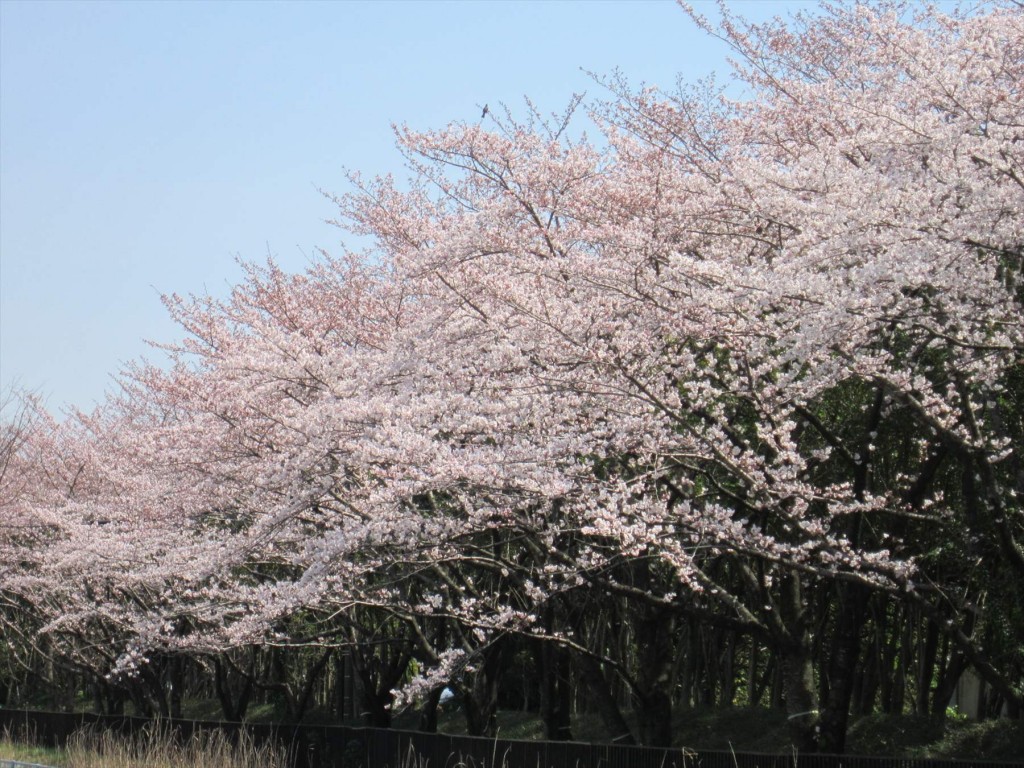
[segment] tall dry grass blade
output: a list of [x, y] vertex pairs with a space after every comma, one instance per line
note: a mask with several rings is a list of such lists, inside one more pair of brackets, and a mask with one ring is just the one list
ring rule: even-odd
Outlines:
[[184, 741], [174, 730], [159, 723], [145, 726], [139, 733], [126, 736], [107, 731], [82, 730], [72, 735], [68, 745], [68, 768], [287, 768], [288, 763], [286, 751], [272, 744], [258, 745], [250, 734], [241, 732], [235, 741], [219, 730], [200, 731]]

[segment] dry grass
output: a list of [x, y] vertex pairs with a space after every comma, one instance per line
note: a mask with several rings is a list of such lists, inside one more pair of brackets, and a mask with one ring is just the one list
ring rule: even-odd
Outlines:
[[157, 725], [131, 737], [126, 737], [106, 731], [82, 731], [73, 735], [66, 748], [62, 763], [65, 768], [286, 768], [288, 763], [285, 751], [274, 745], [257, 745], [243, 732], [235, 743], [218, 730], [199, 733], [185, 743], [180, 743], [171, 733]]
[[244, 731], [235, 743], [220, 731], [202, 732], [183, 744], [165, 729], [155, 725], [132, 737], [125, 737], [108, 731], [86, 730], [75, 732], [64, 749], [55, 749], [39, 746], [31, 733], [6, 731], [0, 734], [0, 758], [37, 763], [58, 768], [288, 768], [286, 751], [273, 745], [257, 745]]
[[0, 760], [8, 760], [53, 766], [63, 766], [63, 750], [49, 748], [41, 745], [30, 728], [6, 726], [0, 733]]

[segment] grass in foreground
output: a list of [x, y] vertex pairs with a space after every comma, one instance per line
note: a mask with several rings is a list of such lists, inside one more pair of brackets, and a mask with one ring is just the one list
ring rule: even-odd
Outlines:
[[6, 734], [0, 735], [0, 757], [27, 762], [34, 762], [60, 768], [286, 768], [288, 763], [285, 751], [273, 745], [257, 745], [243, 733], [235, 743], [220, 731], [201, 732], [183, 744], [165, 729], [155, 726], [128, 738], [112, 732], [85, 730], [73, 734], [66, 748], [61, 750], [32, 746], [30, 740]]
[[[145, 738], [126, 743], [123, 738], [94, 732], [81, 734], [73, 753], [33, 746], [37, 741], [20, 733], [0, 735], [0, 757], [64, 768], [118, 768], [130, 766], [149, 768], [247, 768], [251, 766], [284, 767], [285, 753], [258, 749], [252, 742], [233, 747], [225, 737], [210, 733], [203, 742], [180, 747], [151, 732]], [[1008, 720], [971, 721], [961, 717], [936, 718], [907, 715], [878, 715], [856, 719], [850, 730], [846, 746], [849, 754], [925, 758], [980, 758], [992, 760], [1019, 760], [1024, 739], [1024, 722]], [[785, 753], [789, 751], [785, 713], [773, 710], [744, 708], [677, 710], [674, 725], [676, 746], [723, 751]], [[516, 711], [499, 712], [500, 738], [533, 739], [542, 738], [542, 726], [536, 714]], [[596, 715], [581, 715], [574, 717], [573, 734], [577, 740], [601, 742], [606, 736]], [[446, 711], [440, 719], [440, 731], [448, 733], [465, 733], [465, 718], [460, 711]], [[416, 729], [416, 712], [397, 718], [394, 727]], [[459, 768], [458, 756], [454, 756], [449, 768]]]
[[4, 759], [53, 766], [65, 766], [63, 750], [45, 747], [38, 744], [34, 734], [26, 733], [21, 729], [6, 728], [0, 731], [0, 759]]
[[59, 750], [23, 744], [0, 738], [0, 759], [4, 759], [53, 766], [65, 766], [63, 752]]

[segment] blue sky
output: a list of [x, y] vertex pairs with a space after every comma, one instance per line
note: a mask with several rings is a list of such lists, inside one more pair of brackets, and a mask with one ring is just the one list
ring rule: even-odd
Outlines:
[[[724, 46], [700, 33], [669, 0], [506, 2], [127, 2], [0, 0], [0, 389], [15, 385], [39, 392], [55, 412], [72, 405], [88, 409], [105, 395], [122, 363], [151, 353], [143, 339], [166, 341], [179, 336], [158, 299], [162, 292], [225, 294], [240, 274], [235, 259], [262, 260], [270, 252], [285, 269], [301, 270], [319, 247], [340, 252], [343, 233], [325, 223], [335, 212], [318, 190], [345, 191], [345, 168], [368, 173], [403, 173], [389, 125], [396, 122], [425, 129], [479, 117], [479, 104], [504, 102], [521, 115], [526, 94], [544, 111], [562, 110], [574, 92], [587, 91], [589, 100], [606, 95], [581, 69], [606, 74], [619, 67], [632, 81], [671, 86], [678, 73], [688, 80], [727, 70]], [[731, 2], [751, 18], [786, 13], [802, 2]]]

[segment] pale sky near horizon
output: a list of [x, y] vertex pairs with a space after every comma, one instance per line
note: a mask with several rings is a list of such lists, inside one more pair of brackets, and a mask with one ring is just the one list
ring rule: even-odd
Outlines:
[[[170, 341], [180, 335], [159, 302], [161, 293], [225, 295], [241, 274], [235, 258], [260, 261], [270, 252], [285, 270], [302, 270], [320, 247], [337, 253], [344, 233], [325, 223], [335, 211], [317, 189], [345, 192], [345, 169], [375, 174], [404, 171], [389, 128], [393, 122], [426, 129], [479, 118], [481, 104], [505, 103], [521, 117], [527, 95], [545, 112], [563, 109], [574, 92], [587, 91], [589, 101], [608, 95], [584, 71], [609, 74], [617, 67], [632, 80], [671, 88], [678, 73], [688, 80], [727, 71], [725, 45], [707, 37], [669, 0], [542, 2], [128, 2], [0, 0], [0, 392], [13, 385], [38, 392], [55, 413], [70, 405], [88, 409], [103, 398], [121, 364], [152, 353], [142, 340]], [[808, 3], [746, 1], [729, 4], [754, 19], [788, 13]]]

